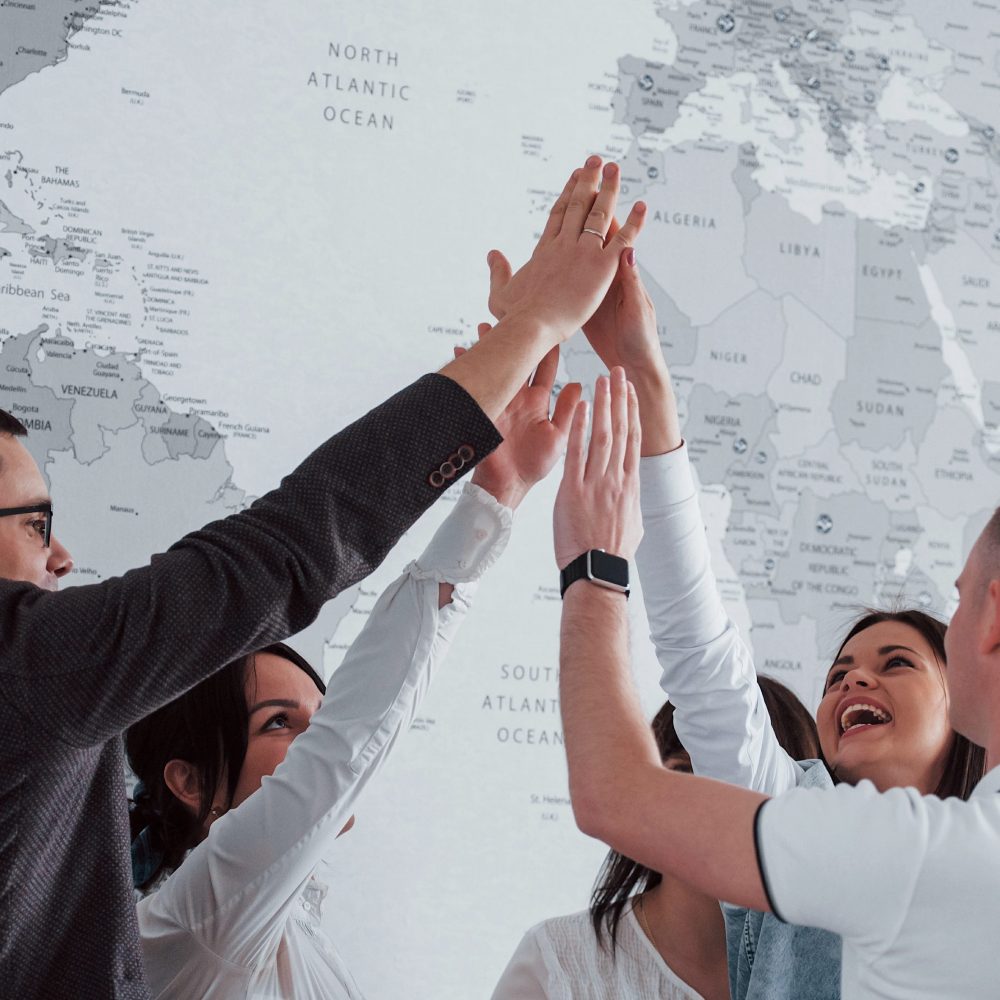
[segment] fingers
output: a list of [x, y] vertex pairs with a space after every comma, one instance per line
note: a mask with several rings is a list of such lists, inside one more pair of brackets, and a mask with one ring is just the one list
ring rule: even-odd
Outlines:
[[538, 244], [540, 246], [552, 240], [559, 234], [570, 199], [580, 174], [580, 169], [573, 171], [563, 190], [554, 204], [551, 210]]
[[629, 426], [628, 397], [628, 385], [623, 367], [615, 367], [611, 374], [610, 399], [611, 445], [607, 470], [614, 475], [623, 469], [628, 442]]
[[564, 478], [573, 481], [583, 480], [585, 461], [585, 444], [588, 410], [587, 401], [578, 401], [573, 409], [564, 468]]
[[624, 224], [608, 241], [607, 246], [613, 249], [615, 253], [619, 253], [623, 247], [632, 246], [639, 234], [645, 222], [647, 208], [644, 202], [638, 201], [633, 206]]
[[611, 450], [611, 403], [609, 378], [602, 376], [598, 379], [595, 390], [592, 428], [585, 473], [585, 478], [601, 478], [606, 471]]
[[603, 167], [601, 188], [595, 199], [584, 224], [585, 232], [581, 233], [581, 237], [591, 237], [594, 232], [599, 232], [606, 237], [614, 220], [614, 214], [620, 187], [620, 169], [616, 163], [608, 163]]
[[638, 471], [641, 452], [641, 428], [638, 398], [634, 385], [629, 381], [627, 385], [628, 393], [628, 440], [624, 458], [623, 469], [626, 476], [636, 475]]
[[[566, 209], [560, 236], [568, 236], [575, 241], [580, 235], [597, 196], [601, 175], [601, 158], [595, 155], [588, 158], [574, 186]], [[596, 241], [597, 237], [587, 236]], [[602, 228], [602, 233], [606, 230]]]
[[477, 324], [477, 335], [480, 339], [490, 332], [492, 328], [491, 324], [485, 322]]
[[582, 387], [580, 383], [573, 382], [565, 385], [558, 394], [552, 416], [551, 421], [561, 435], [566, 435], [570, 428], [573, 417], [582, 394]]
[[621, 251], [616, 279], [620, 293], [619, 306], [635, 308], [650, 302], [637, 267], [635, 249], [630, 246]]
[[502, 300], [503, 292], [511, 279], [512, 273], [511, 265], [503, 253], [497, 250], [491, 250], [487, 256], [487, 261], [490, 271], [490, 287], [488, 301], [488, 307], [491, 313], [498, 319], [502, 319], [506, 311]]

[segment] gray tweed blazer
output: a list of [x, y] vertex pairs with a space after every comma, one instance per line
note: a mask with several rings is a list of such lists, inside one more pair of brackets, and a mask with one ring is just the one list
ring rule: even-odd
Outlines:
[[499, 434], [471, 397], [447, 377], [428, 374], [322, 445], [276, 488], [243, 512], [191, 533], [143, 568], [100, 583], [49, 594], [25, 582], [0, 581], [0, 997], [21, 999], [147, 998], [132, 894], [122, 736], [126, 728], [237, 657], [304, 629], [327, 600], [372, 572], [406, 530], [450, 484], [500, 443]]

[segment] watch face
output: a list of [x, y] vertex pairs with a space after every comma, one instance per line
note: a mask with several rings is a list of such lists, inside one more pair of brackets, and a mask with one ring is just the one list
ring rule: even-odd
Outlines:
[[591, 550], [589, 554], [590, 558], [590, 576], [622, 589], [627, 589], [629, 585], [628, 561], [621, 557], [596, 550]]

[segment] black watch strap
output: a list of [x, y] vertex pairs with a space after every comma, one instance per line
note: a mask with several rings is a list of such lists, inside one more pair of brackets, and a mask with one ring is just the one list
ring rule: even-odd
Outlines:
[[[570, 585], [579, 580], [589, 580], [598, 585], [624, 594], [627, 600], [630, 592], [628, 588], [615, 583], [611, 580], [605, 580], [593, 570], [591, 559], [591, 552], [599, 552], [607, 558], [617, 560], [621, 557], [609, 556], [602, 550], [589, 550], [570, 562], [560, 573], [560, 597], [564, 597], [566, 591]], [[628, 574], [626, 559], [619, 560], [623, 566], [626, 582]]]
[[588, 553], [585, 552], [568, 564], [560, 573], [560, 597], [563, 598], [568, 587], [573, 583], [582, 579], [587, 579], [587, 573]]

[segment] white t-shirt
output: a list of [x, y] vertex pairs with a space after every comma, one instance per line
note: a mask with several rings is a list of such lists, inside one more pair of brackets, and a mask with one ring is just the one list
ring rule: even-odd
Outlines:
[[843, 936], [842, 1000], [981, 1000], [996, 1000], [1000, 993], [1000, 770], [995, 768], [982, 778], [969, 801], [922, 796], [910, 787], [879, 793], [869, 780], [828, 790], [797, 789], [765, 803], [758, 812], [756, 827], [758, 859], [774, 914], [787, 921], [827, 929]]
[[627, 907], [618, 925], [617, 948], [613, 956], [607, 934], [599, 944], [588, 911], [547, 920], [533, 927], [525, 934], [496, 987], [491, 1000], [702, 1000], [701, 996], [672, 971], [641, 929], [632, 908]]
[[[313, 875], [355, 807], [360, 792], [379, 769], [410, 723], [468, 608], [477, 578], [498, 558], [509, 536], [512, 515], [485, 492], [470, 483], [426, 550], [380, 597], [364, 628], [330, 681], [322, 706], [290, 748], [284, 761], [251, 797], [213, 823], [209, 833], [159, 889], [142, 900], [137, 907], [144, 961], [153, 998], [227, 1000], [250, 997], [289, 1000], [360, 1000], [361, 992], [321, 926], [322, 906], [329, 888]], [[452, 602], [439, 610], [439, 582], [456, 584]]]

